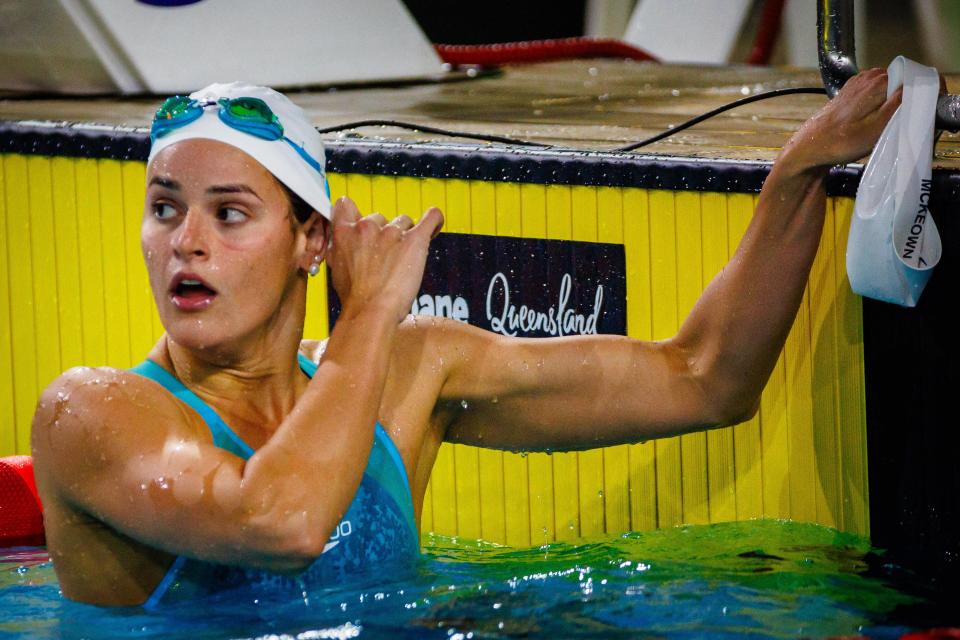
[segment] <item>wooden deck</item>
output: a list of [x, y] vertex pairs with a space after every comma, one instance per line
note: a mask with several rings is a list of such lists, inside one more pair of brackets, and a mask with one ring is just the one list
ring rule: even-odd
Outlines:
[[[571, 150], [610, 150], [643, 139], [711, 109], [747, 95], [778, 88], [821, 86], [817, 71], [754, 67], [713, 67], [669, 65], [613, 60], [581, 60], [510, 66], [496, 74], [458, 81], [391, 87], [362, 87], [288, 92], [308, 113], [319, 128], [364, 119], [393, 119], [462, 131], [511, 136]], [[697, 158], [772, 161], [792, 132], [827, 100], [818, 95], [792, 95], [754, 103], [725, 113], [646, 148], [637, 154]], [[0, 120], [75, 122], [146, 128], [158, 103], [158, 97], [34, 98], [7, 95], [0, 99]], [[367, 128], [339, 135], [408, 142], [444, 141], [450, 138], [389, 128]], [[960, 136], [947, 133], [937, 145], [935, 168], [960, 170]], [[960, 92], [960, 75], [947, 78], [952, 93]]]

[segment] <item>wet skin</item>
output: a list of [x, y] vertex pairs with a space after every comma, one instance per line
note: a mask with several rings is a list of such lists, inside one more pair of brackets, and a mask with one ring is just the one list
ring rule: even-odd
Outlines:
[[[155, 300], [166, 332], [149, 355], [210, 405], [257, 453], [247, 462], [215, 447], [201, 418], [152, 381], [121, 370], [80, 368], [67, 371], [42, 394], [33, 424], [33, 449], [50, 550], [65, 596], [99, 604], [140, 604], [151, 593], [176, 555], [287, 572], [302, 570], [317, 557], [357, 490], [378, 419], [398, 446], [411, 483], [417, 519], [436, 454], [443, 441], [525, 450], [577, 449], [650, 439], [735, 423], [752, 415], [794, 318], [819, 241], [825, 209], [824, 179], [828, 166], [857, 159], [869, 151], [899, 100], [885, 101], [886, 74], [873, 69], [858, 76], [789, 142], [766, 181], [754, 218], [732, 260], [706, 290], [675, 338], [651, 343], [611, 335], [535, 340], [504, 338], [449, 320], [406, 317], [422, 276], [428, 244], [443, 222], [441, 212], [431, 208], [416, 226], [405, 216], [389, 222], [377, 214], [362, 216], [350, 200], [336, 202], [330, 223], [316, 214], [304, 224], [293, 221], [283, 189], [265, 169], [238, 149], [210, 140], [186, 140], [162, 150], [148, 168], [142, 242]], [[301, 344], [308, 268], [317, 255], [327, 260], [344, 309], [328, 342]], [[315, 378], [307, 380], [295, 363], [301, 347], [320, 362]]]

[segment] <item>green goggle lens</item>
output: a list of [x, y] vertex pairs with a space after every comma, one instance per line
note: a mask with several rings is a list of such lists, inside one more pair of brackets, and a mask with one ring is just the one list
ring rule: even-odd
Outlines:
[[219, 104], [226, 109], [230, 116], [245, 120], [251, 120], [267, 124], [277, 123], [277, 117], [264, 101], [254, 98], [238, 98], [231, 100], [223, 99], [219, 101]]
[[165, 100], [156, 113], [156, 118], [160, 119], [171, 120], [181, 117], [193, 108], [193, 102], [188, 96], [174, 96]]

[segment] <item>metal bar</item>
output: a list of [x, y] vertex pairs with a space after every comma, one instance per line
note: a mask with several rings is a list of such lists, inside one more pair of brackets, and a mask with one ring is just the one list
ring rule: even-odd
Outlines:
[[[822, 79], [829, 96], [833, 97], [851, 76], [858, 74], [854, 40], [854, 21], [853, 0], [818, 0], [818, 58]], [[939, 96], [937, 107], [937, 128], [960, 131], [960, 96], [949, 94]]]
[[859, 72], [856, 61], [854, 34], [853, 0], [819, 0], [817, 20], [819, 66], [825, 89], [830, 97], [834, 97], [847, 80]]

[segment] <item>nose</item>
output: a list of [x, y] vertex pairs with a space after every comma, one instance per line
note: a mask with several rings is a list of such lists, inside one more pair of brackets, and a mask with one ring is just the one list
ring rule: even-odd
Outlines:
[[201, 213], [190, 209], [178, 227], [172, 238], [174, 252], [177, 257], [183, 259], [188, 259], [192, 257], [203, 257], [208, 255], [208, 241], [206, 225]]

